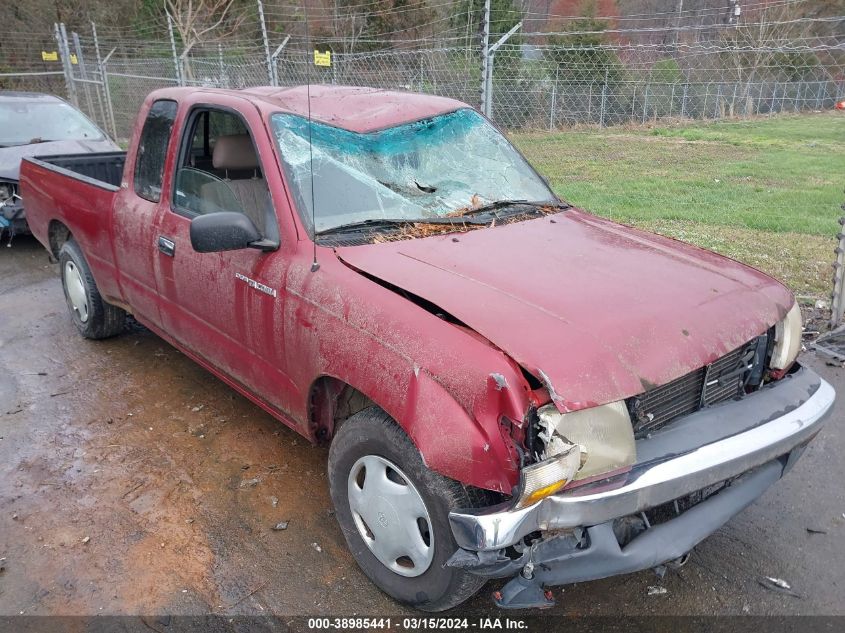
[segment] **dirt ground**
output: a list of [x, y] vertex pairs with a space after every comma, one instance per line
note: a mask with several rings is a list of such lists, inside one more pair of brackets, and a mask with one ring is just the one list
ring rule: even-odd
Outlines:
[[[12, 249], [0, 248], [0, 560], [0, 616], [21, 614], [62, 615], [124, 614], [379, 615], [409, 613], [371, 586], [350, 557], [331, 512], [325, 472], [326, 450], [314, 448], [145, 329], [136, 326], [112, 341], [94, 342], [79, 338], [67, 314], [57, 270], [34, 239], [18, 238]], [[664, 577], [665, 595], [649, 595], [648, 587], [661, 584], [651, 571], [554, 590], [558, 605], [549, 614], [585, 615], [716, 614], [845, 614], [845, 436], [841, 400], [831, 420], [794, 470], [760, 500], [695, 550], [687, 566]], [[458, 613], [501, 616], [490, 601], [492, 582]], [[805, 359], [845, 394], [845, 372], [806, 354]], [[774, 592], [758, 582], [765, 576], [787, 579], [795, 595]], [[286, 530], [271, 529], [281, 521], [289, 522]]]

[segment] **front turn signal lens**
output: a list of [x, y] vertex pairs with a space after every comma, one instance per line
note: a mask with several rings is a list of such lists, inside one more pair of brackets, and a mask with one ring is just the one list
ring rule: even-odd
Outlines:
[[532, 465], [524, 467], [521, 472], [519, 497], [514, 509], [524, 508], [535, 504], [543, 499], [556, 493], [566, 486], [574, 477], [581, 465], [581, 448], [576, 445], [569, 445], [564, 451], [553, 457]]

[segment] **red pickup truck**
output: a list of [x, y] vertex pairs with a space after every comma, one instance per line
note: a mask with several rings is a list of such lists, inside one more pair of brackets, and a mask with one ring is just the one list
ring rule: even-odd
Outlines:
[[32, 232], [58, 261], [70, 316], [83, 336], [98, 339], [119, 334], [128, 313], [265, 410], [315, 443], [330, 444], [328, 476], [337, 519], [356, 561], [377, 586], [398, 600], [432, 612], [458, 605], [493, 577], [512, 578], [493, 597], [503, 607], [545, 607], [553, 602], [548, 588], [683, 561], [690, 550], [784, 475], [818, 431], [835, 398], [831, 386], [797, 362], [802, 334], [800, 311], [788, 289], [760, 272], [710, 252], [596, 217], [561, 201], [497, 129], [464, 103], [440, 97], [368, 89], [314, 86], [233, 91], [173, 88], [152, 92], [141, 109], [127, 154], [25, 158], [20, 179]]

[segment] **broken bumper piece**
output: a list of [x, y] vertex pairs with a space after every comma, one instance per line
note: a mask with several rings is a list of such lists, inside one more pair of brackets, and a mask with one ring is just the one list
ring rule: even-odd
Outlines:
[[521, 608], [550, 606], [545, 587], [592, 580], [654, 567], [679, 558], [745, 508], [788, 471], [811, 439], [818, 433], [836, 398], [832, 386], [804, 367], [781, 383], [736, 401], [700, 411], [670, 428], [638, 443], [639, 463], [627, 474], [553, 495], [528, 508], [513, 510], [500, 507], [450, 513], [452, 531], [460, 548], [447, 563], [489, 578], [516, 576], [494, 598], [501, 607]]

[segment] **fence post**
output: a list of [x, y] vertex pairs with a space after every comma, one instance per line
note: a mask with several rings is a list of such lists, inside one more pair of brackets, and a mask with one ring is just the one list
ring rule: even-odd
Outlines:
[[633, 121], [635, 117], [636, 103], [636, 95], [637, 87], [635, 83], [633, 90], [632, 98], [631, 119], [629, 120]]
[[[845, 233], [843, 233], [845, 225], [845, 216], [839, 219], [840, 230], [837, 236], [838, 244], [834, 251], [836, 256], [833, 266], [834, 271], [833, 282], [833, 289], [831, 297], [831, 316], [830, 325], [831, 329], [836, 328], [841, 322], [845, 308]], [[845, 212], [845, 203], [841, 207]]]
[[649, 92], [650, 84], [646, 84], [644, 91], [643, 102], [642, 122], [643, 124], [647, 121], [648, 106]]
[[735, 114], [735, 105], [737, 90], [738, 88], [737, 83], [734, 83], [733, 95], [731, 99], [730, 114], [732, 118]]
[[688, 93], [689, 84], [685, 83], [683, 88], [681, 110], [680, 117], [685, 119], [686, 115], [686, 108]]
[[167, 19], [169, 36], [171, 47], [172, 58], [174, 66], [175, 79], [180, 87], [185, 85], [181, 67], [177, 53], [175, 39], [173, 29], [173, 23], [170, 15], [168, 12]]
[[482, 60], [481, 85], [481, 107], [482, 113], [489, 116], [489, 111], [488, 102], [489, 98], [488, 91], [489, 55], [490, 8], [491, 6], [491, 0], [485, 0], [482, 30], [482, 46], [481, 50]]
[[218, 71], [217, 86], [221, 88], [225, 87], [223, 82], [225, 71], [224, 61], [223, 60], [222, 43], [218, 42], [217, 46], [218, 66]]
[[55, 34], [62, 62], [63, 70], [69, 99], [74, 106], [78, 108], [78, 101], [75, 83], [74, 81], [69, 49], [67, 45], [67, 35], [64, 23], [55, 24]]
[[592, 122], [592, 111], [593, 89], [593, 82], [591, 82], [589, 86], [588, 102], [587, 107], [587, 122], [588, 124]]
[[676, 86], [674, 82], [671, 88], [670, 103], [670, 107], [669, 111], [668, 116], [671, 120], [673, 114], [674, 108], [675, 90]]
[[281, 44], [277, 48], [271, 56], [272, 68], [271, 78], [272, 86], [279, 86], [278, 69], [278, 58], [290, 39], [290, 35], [287, 35]]
[[116, 49], [112, 50], [104, 61], [101, 57], [101, 53], [95, 24], [92, 20], [91, 24], [98, 70], [101, 78], [103, 91], [103, 98], [105, 102], [105, 114], [104, 119], [107, 123], [112, 133], [112, 138], [116, 140], [117, 136], [116, 126], [108, 81], [106, 63]]
[[552, 90], [552, 94], [550, 114], [549, 125], [549, 131], [553, 131], [554, 127], [556, 104], [556, 93], [558, 78], [559, 66], [555, 72], [555, 77]]
[[107, 65], [109, 60], [116, 50], [114, 47], [101, 62], [100, 67], [109, 119], [111, 124], [113, 138], [117, 140], [117, 131], [109, 83], [107, 71]]
[[89, 85], [86, 81], [89, 79], [82, 51], [80, 40], [77, 32], [73, 31], [71, 35], [73, 39], [80, 75], [83, 81], [83, 88], [89, 116], [94, 117], [94, 112], [93, 101], [91, 97]]
[[104, 83], [105, 79], [102, 75], [102, 68], [101, 57], [95, 23], [91, 21], [92, 34], [93, 38], [96, 66], [96, 73], [100, 74], [101, 87], [97, 91], [98, 102], [100, 110], [102, 127], [106, 129], [110, 129], [110, 123], [108, 119], [106, 107], [104, 104], [105, 94]]
[[273, 76], [273, 70], [269, 46], [269, 42], [266, 25], [262, 0], [257, 0], [258, 9], [261, 29], [266, 63], [267, 66], [268, 78], [272, 86]]
[[719, 114], [720, 114], [721, 90], [721, 84], [717, 85], [716, 101], [714, 109], [714, 119], [720, 118]]
[[604, 83], [602, 89], [601, 98], [600, 121], [600, 127], [605, 127], [605, 122], [604, 124], [606, 109], [606, 101], [608, 85], [608, 77], [609, 69], [606, 68], [605, 73], [605, 78]]
[[487, 110], [485, 113], [488, 118], [492, 118], [493, 84], [493, 78], [495, 54], [502, 45], [515, 33], [522, 27], [522, 20], [520, 22], [503, 35], [492, 45], [488, 47], [487, 62], [486, 94], [487, 96]]

